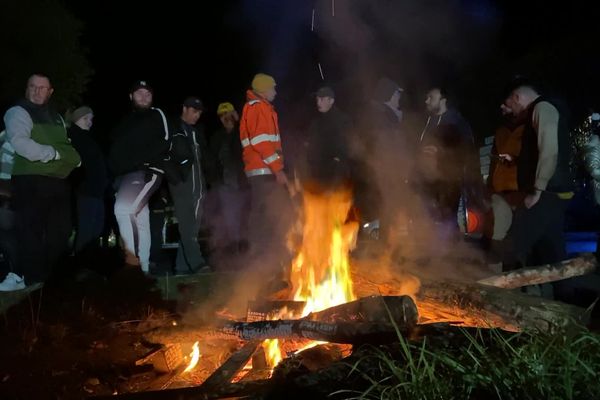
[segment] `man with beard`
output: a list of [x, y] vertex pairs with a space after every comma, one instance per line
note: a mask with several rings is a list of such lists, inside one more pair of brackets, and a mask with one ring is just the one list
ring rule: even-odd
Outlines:
[[160, 185], [166, 168], [166, 159], [169, 148], [169, 130], [165, 115], [160, 109], [152, 107], [153, 91], [146, 81], [137, 81], [130, 90], [130, 99], [132, 103], [132, 111], [122, 120], [113, 133], [113, 141], [109, 154], [109, 166], [115, 176], [116, 196], [114, 210], [126, 257], [126, 264], [140, 266], [144, 273], [149, 273], [149, 264], [151, 239], [148, 200]]
[[24, 99], [7, 111], [4, 117], [8, 139], [15, 151], [15, 156], [12, 174], [13, 205], [15, 210], [18, 257], [15, 271], [10, 273], [0, 285], [0, 291], [11, 291], [25, 288], [25, 278], [29, 285], [45, 281], [50, 275], [54, 266], [67, 249], [69, 236], [71, 232], [70, 188], [66, 178], [74, 168], [80, 164], [80, 157], [69, 141], [63, 118], [48, 107], [48, 102], [54, 90], [48, 77], [43, 74], [34, 74], [28, 80]]
[[[443, 88], [436, 86], [428, 91], [425, 104], [429, 115], [425, 126], [419, 138], [420, 145], [419, 164], [420, 183], [422, 191], [428, 201], [434, 221], [445, 225], [451, 238], [458, 233], [457, 213], [463, 188], [473, 192], [479, 191], [482, 185], [478, 159], [471, 127], [458, 111], [450, 107], [447, 93]], [[474, 200], [480, 193], [468, 197]]]

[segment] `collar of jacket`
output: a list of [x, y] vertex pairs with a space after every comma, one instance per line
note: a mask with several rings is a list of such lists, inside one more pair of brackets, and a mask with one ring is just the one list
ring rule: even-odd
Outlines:
[[246, 94], [246, 98], [248, 102], [250, 101], [257, 100], [261, 102], [263, 102], [272, 107], [273, 107], [271, 103], [259, 94], [254, 91], [250, 89], [248, 89]]
[[187, 123], [183, 120], [179, 120], [181, 121], [181, 127], [187, 135], [188, 131], [190, 133], [195, 131], [195, 127]]

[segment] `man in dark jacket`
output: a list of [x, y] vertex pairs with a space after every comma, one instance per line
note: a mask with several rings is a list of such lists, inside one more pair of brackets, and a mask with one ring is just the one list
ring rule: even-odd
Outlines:
[[372, 129], [380, 131], [384, 131], [389, 134], [393, 134], [398, 132], [400, 128], [400, 124], [404, 115], [400, 109], [400, 100], [402, 96], [403, 90], [397, 83], [386, 77], [382, 77], [378, 81], [375, 87], [370, 106], [370, 119], [369, 123]]
[[248, 180], [244, 172], [244, 164], [242, 156], [243, 151], [239, 136], [239, 115], [232, 104], [228, 102], [220, 103], [217, 109], [217, 115], [221, 122], [221, 128], [211, 136], [211, 147], [216, 159], [216, 174], [218, 179], [214, 188], [218, 191], [220, 209], [217, 220], [214, 224], [219, 241], [224, 244], [223, 249], [225, 254], [234, 254], [245, 250], [247, 246], [246, 236], [249, 201], [249, 191]]
[[146, 81], [137, 81], [130, 92], [133, 109], [119, 124], [113, 134], [113, 141], [109, 154], [109, 166], [115, 177], [116, 195], [114, 211], [126, 255], [126, 265], [140, 265], [143, 272], [148, 273], [151, 241], [148, 200], [160, 185], [164, 174], [169, 147], [169, 129], [165, 115], [160, 109], [152, 107], [153, 91]]
[[64, 122], [61, 116], [48, 107], [48, 102], [54, 90], [48, 77], [42, 74], [33, 74], [28, 81], [24, 99], [7, 111], [4, 118], [8, 140], [16, 152], [12, 172], [13, 205], [15, 209], [18, 256], [15, 272], [9, 273], [4, 282], [0, 283], [0, 291], [9, 291], [23, 289], [27, 279], [27, 284], [45, 281], [50, 275], [54, 266], [67, 249], [69, 236], [71, 232], [70, 213], [70, 188], [66, 178], [80, 163], [79, 155], [69, 142]]
[[469, 188], [481, 188], [482, 183], [477, 152], [475, 146], [472, 131], [468, 123], [457, 110], [449, 107], [447, 91], [440, 87], [433, 87], [429, 91], [425, 102], [429, 116], [419, 139], [420, 145], [420, 151], [418, 163], [421, 187], [433, 211], [433, 216], [436, 221], [448, 223], [448, 227], [457, 228], [457, 212], [464, 185]]
[[356, 187], [357, 195], [357, 204], [362, 214], [370, 220], [377, 217], [380, 221], [380, 230], [382, 237], [391, 253], [399, 241], [396, 237], [397, 228], [404, 224], [403, 217], [406, 204], [406, 177], [407, 173], [406, 140], [405, 133], [401, 131], [401, 125], [403, 114], [399, 107], [403, 90], [397, 83], [386, 77], [382, 77], [378, 81], [371, 94], [371, 99], [363, 128], [358, 132], [364, 143], [364, 153], [361, 158], [361, 162]]
[[329, 87], [322, 87], [316, 93], [316, 103], [318, 114], [311, 124], [308, 131], [306, 154], [306, 171], [305, 182], [312, 186], [316, 186], [321, 189], [331, 189], [347, 183], [350, 178], [350, 158], [348, 144], [351, 125], [350, 119], [335, 106], [335, 92]]
[[203, 269], [210, 270], [202, 254], [198, 240], [203, 207], [203, 202], [206, 192], [206, 185], [202, 167], [202, 159], [205, 155], [201, 153], [200, 137], [201, 133], [195, 127], [204, 109], [202, 102], [196, 97], [187, 97], [183, 103], [179, 124], [175, 129], [172, 139], [172, 148], [171, 153], [179, 166], [180, 177], [169, 179], [169, 188], [174, 205], [180, 236], [180, 241], [175, 265], [176, 273], [181, 274], [198, 272]]
[[73, 145], [80, 155], [83, 164], [71, 174], [71, 178], [76, 196], [77, 222], [77, 232], [74, 249], [76, 254], [91, 248], [98, 240], [103, 231], [105, 218], [104, 205], [104, 195], [109, 182], [107, 168], [104, 155], [99, 145], [90, 134], [94, 115], [91, 108], [83, 106], [75, 110], [70, 117], [72, 124], [68, 130], [68, 135]]

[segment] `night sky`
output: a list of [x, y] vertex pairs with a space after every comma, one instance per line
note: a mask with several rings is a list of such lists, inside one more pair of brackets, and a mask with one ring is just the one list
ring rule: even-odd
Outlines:
[[[331, 0], [182, 1], [178, 0], [162, 1], [150, 7], [147, 1], [65, 0], [66, 5], [84, 24], [83, 45], [87, 48], [90, 62], [95, 72], [84, 99], [96, 109], [98, 120], [112, 121], [128, 108], [128, 88], [135, 79], [148, 79], [155, 87], [155, 104], [175, 114], [182, 98], [190, 94], [199, 95], [213, 112], [218, 102], [228, 100], [240, 107], [252, 76], [259, 70], [273, 74], [278, 80], [279, 97], [276, 103], [282, 112], [282, 124], [303, 123], [303, 117], [312, 107], [309, 95], [322, 82], [316, 64], [322, 62], [327, 83], [333, 83], [344, 95], [340, 105], [355, 106], [363, 95], [354, 90], [356, 81], [365, 79], [364, 73], [351, 68], [358, 58], [369, 58], [371, 78], [384, 74], [398, 80], [407, 89], [406, 105], [417, 108], [423, 103], [423, 90], [429, 82], [460, 82], [462, 87], [483, 85], [501, 87], [510, 76], [521, 71], [493, 69], [507, 60], [527, 60], [530, 54], [543, 53], [543, 59], [537, 65], [540, 71], [554, 67], [549, 86], [566, 96], [577, 110], [594, 101], [600, 67], [595, 42], [598, 13], [585, 2], [574, 1], [551, 5], [546, 1], [505, 1], [477, 0], [414, 2], [379, 0], [381, 10], [396, 10], [395, 6], [403, 2], [402, 15], [360, 15], [361, 22], [369, 27], [370, 43], [364, 52], [357, 43], [354, 50], [327, 41], [320, 26], [331, 21]], [[476, 118], [479, 110], [470, 104], [475, 94], [468, 92], [461, 100], [467, 116]], [[495, 112], [498, 99], [486, 93], [483, 104]], [[312, 8], [317, 9], [317, 34], [310, 31]], [[337, 0], [338, 22], [342, 17], [342, 9], [351, 0]]]

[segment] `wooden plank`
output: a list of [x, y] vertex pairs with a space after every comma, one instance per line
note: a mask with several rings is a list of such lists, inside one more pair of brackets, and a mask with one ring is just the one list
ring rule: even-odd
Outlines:
[[231, 355], [229, 359], [224, 363], [210, 376], [200, 386], [201, 390], [209, 392], [231, 382], [233, 378], [246, 364], [261, 344], [262, 340], [252, 340], [244, 345], [241, 349]]
[[593, 272], [596, 268], [597, 262], [595, 255], [588, 253], [572, 259], [561, 262], [536, 267], [524, 268], [492, 276], [478, 281], [481, 284], [510, 289], [526, 286], [552, 282], [583, 275]]

